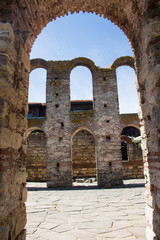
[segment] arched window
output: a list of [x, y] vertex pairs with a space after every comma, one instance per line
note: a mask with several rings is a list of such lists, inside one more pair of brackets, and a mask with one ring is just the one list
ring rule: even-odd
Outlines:
[[141, 135], [139, 129], [136, 128], [131, 126], [127, 126], [129, 127], [125, 127], [122, 132], [121, 135], [125, 135], [129, 137], [137, 137]]
[[136, 78], [135, 72], [131, 67], [127, 66], [120, 66], [122, 67], [118, 67], [116, 71], [117, 75], [118, 94], [119, 100], [119, 107], [120, 113], [137, 113], [138, 111], [138, 105], [139, 107], [137, 92], [135, 82], [135, 76]]
[[93, 91], [92, 76], [91, 72], [87, 67], [79, 66], [77, 67], [76, 67], [71, 71], [70, 78], [70, 93], [71, 105], [71, 109], [72, 111], [77, 110], [92, 110], [93, 108]]
[[121, 151], [122, 157], [122, 161], [128, 161], [129, 160], [128, 156], [128, 152], [127, 143], [126, 141], [121, 141]]
[[45, 103], [46, 101], [46, 75], [47, 71], [45, 69], [41, 68], [38, 68], [34, 70], [30, 73], [29, 84], [29, 91], [28, 102], [41, 103]]

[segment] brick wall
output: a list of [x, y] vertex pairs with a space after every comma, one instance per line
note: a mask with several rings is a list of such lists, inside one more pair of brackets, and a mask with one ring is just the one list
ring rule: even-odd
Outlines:
[[46, 181], [46, 138], [44, 134], [45, 133], [31, 133], [28, 138], [27, 159], [27, 170], [28, 176], [27, 181], [31, 181], [40, 182]]
[[73, 178], [83, 178], [96, 177], [96, 169], [95, 150], [95, 142], [94, 138], [92, 134], [85, 130], [81, 130], [73, 137], [72, 144], [72, 168]]

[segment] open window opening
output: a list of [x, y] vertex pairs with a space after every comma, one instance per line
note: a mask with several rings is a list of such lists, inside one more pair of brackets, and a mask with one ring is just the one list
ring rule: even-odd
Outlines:
[[97, 184], [97, 174], [96, 161], [95, 144], [95, 140], [93, 135], [87, 130], [81, 130], [75, 134], [72, 139], [72, 176], [74, 185], [81, 183], [98, 185]]
[[37, 68], [30, 73], [29, 86], [29, 93], [28, 100], [29, 106], [27, 119], [37, 118], [45, 118], [46, 112], [46, 76], [47, 72], [45, 69], [41, 68]]
[[132, 126], [128, 126], [123, 129], [121, 135], [121, 147], [122, 159], [123, 175], [123, 179], [127, 179], [144, 178], [144, 172], [143, 161], [141, 145], [141, 139], [140, 132], [138, 128]]
[[77, 66], [71, 71], [70, 78], [70, 91], [71, 107], [71, 111], [92, 110], [93, 110], [93, 91], [92, 76], [91, 72], [87, 67], [81, 66]]
[[121, 141], [121, 151], [122, 157], [122, 161], [128, 161], [129, 160], [128, 155], [128, 151], [127, 142], [125, 141]]
[[138, 101], [138, 97], [135, 83], [135, 79], [136, 77], [135, 72], [131, 67], [127, 66], [120, 66], [122, 67], [118, 67], [116, 71], [117, 75], [118, 94], [119, 102], [119, 109], [120, 113], [137, 113], [138, 111], [139, 104]]
[[141, 136], [140, 132], [138, 128], [131, 126], [127, 126], [129, 127], [125, 127], [122, 131], [121, 135], [124, 135], [130, 137], [137, 137]]

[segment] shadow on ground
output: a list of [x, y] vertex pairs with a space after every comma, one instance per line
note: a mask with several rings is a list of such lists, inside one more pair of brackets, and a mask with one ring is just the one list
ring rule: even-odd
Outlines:
[[[82, 185], [80, 184], [75, 186], [69, 187], [53, 188], [47, 188], [47, 186], [45, 187], [31, 187], [29, 186], [27, 187], [28, 191], [61, 191], [65, 190], [66, 192], [66, 190], [70, 191], [75, 190], [90, 190], [97, 189], [95, 190], [100, 189], [107, 189], [106, 187], [100, 187], [96, 185], [98, 184], [88, 185]], [[113, 189], [126, 188], [141, 188], [145, 186], [145, 183], [125, 183], [122, 185], [116, 186], [108, 188], [109, 189]]]

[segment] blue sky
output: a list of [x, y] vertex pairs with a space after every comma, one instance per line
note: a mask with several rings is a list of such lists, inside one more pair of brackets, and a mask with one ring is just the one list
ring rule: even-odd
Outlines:
[[[118, 58], [122, 56], [134, 56], [130, 45], [124, 33], [116, 26], [108, 20], [94, 14], [82, 13], [78, 14], [74, 14], [59, 18], [56, 20], [49, 23], [43, 30], [34, 43], [30, 56], [31, 59], [36, 58], [42, 58], [46, 60], [70, 60], [79, 57], [86, 57], [92, 60], [97, 66], [104, 67], [108, 67]], [[128, 67], [121, 67], [117, 69], [117, 76], [120, 112], [123, 113], [128, 113], [137, 112], [138, 106], [137, 95], [134, 80], [135, 82], [135, 75], [134, 70]], [[71, 99], [92, 99], [91, 73], [86, 67], [76, 67], [71, 73]], [[36, 69], [30, 73], [29, 98], [29, 102], [45, 102], [45, 97], [46, 71], [42, 69]], [[83, 95], [78, 94], [83, 92]]]

